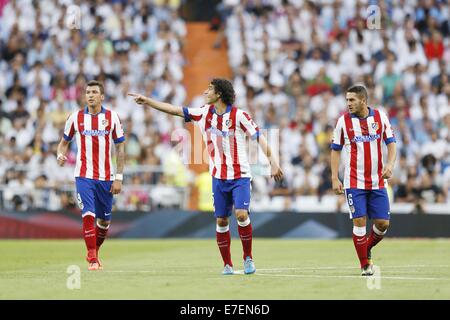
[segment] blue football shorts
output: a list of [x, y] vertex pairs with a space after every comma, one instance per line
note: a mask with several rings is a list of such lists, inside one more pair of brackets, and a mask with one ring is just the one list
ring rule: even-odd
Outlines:
[[379, 219], [390, 220], [390, 209], [389, 200], [387, 192], [385, 188], [374, 190], [369, 190], [350, 188], [345, 190], [345, 195], [349, 209], [350, 219], [359, 218], [367, 215], [371, 219]]
[[113, 194], [110, 192], [113, 181], [102, 181], [79, 177], [76, 177], [76, 187], [78, 204], [81, 210], [83, 215], [87, 212], [91, 212], [95, 214], [96, 218], [98, 218], [109, 221], [111, 220], [111, 214], [113, 202]]
[[235, 209], [244, 209], [248, 211], [250, 203], [250, 193], [251, 187], [250, 182], [250, 178], [242, 178], [230, 180], [216, 179], [218, 178], [213, 177], [212, 186], [214, 213], [215, 217], [231, 217], [233, 205], [234, 205]]

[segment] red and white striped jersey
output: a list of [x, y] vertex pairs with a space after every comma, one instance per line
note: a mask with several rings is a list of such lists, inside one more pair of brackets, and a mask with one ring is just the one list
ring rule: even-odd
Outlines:
[[395, 138], [387, 115], [383, 112], [369, 108], [369, 113], [368, 117], [361, 119], [349, 113], [344, 114], [338, 119], [336, 127], [334, 131], [331, 148], [335, 150], [341, 150], [345, 145], [345, 162], [344, 185], [344, 189], [353, 188], [371, 190], [385, 188], [386, 182], [382, 179], [383, 157], [382, 153], [381, 138], [387, 144], [395, 142]]
[[87, 107], [71, 114], [66, 121], [64, 132], [64, 139], [70, 142], [75, 134], [76, 136], [77, 150], [77, 157], [74, 177], [81, 177], [98, 180], [109, 181], [114, 179], [114, 172], [111, 157], [111, 145], [113, 140], [115, 144], [122, 143], [125, 139], [124, 132], [119, 118], [116, 112], [107, 109], [102, 106], [101, 112], [94, 115], [89, 113]]
[[214, 105], [204, 105], [203, 107], [197, 108], [183, 108], [184, 116], [186, 122], [193, 121], [197, 123], [200, 129], [208, 151], [209, 157], [209, 167], [211, 175], [215, 178], [229, 180], [241, 178], [251, 177], [249, 161], [246, 152], [245, 136], [247, 135], [255, 140], [259, 135], [259, 129], [247, 113], [231, 105], [227, 106], [226, 112], [221, 115], [217, 115]]

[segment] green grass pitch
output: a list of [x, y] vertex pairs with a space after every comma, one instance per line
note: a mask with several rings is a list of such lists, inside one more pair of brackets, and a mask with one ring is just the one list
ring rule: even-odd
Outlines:
[[[236, 274], [231, 276], [221, 276], [222, 262], [214, 239], [199, 240], [185, 239], [141, 240], [106, 240], [100, 255], [104, 265], [104, 271], [89, 272], [84, 258], [85, 249], [83, 240], [53, 240], [49, 241], [35, 240], [0, 240], [0, 299], [202, 299], [411, 299], [450, 299], [450, 240], [386, 239], [373, 249], [374, 264], [379, 267], [377, 276], [369, 278], [361, 277], [353, 244], [351, 239], [333, 240], [306, 240], [254, 239], [254, 256], [257, 272], [253, 275], [243, 275], [241, 240], [232, 238], [232, 255]], [[80, 266], [80, 289], [69, 289], [67, 284], [76, 284], [71, 277], [77, 275], [66, 273], [70, 265]]]

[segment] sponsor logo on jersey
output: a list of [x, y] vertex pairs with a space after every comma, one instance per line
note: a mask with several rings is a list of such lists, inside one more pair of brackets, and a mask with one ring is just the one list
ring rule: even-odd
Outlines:
[[380, 134], [374, 134], [376, 135], [371, 135], [355, 136], [352, 140], [353, 143], [363, 142], [367, 142], [374, 141], [380, 139]]
[[212, 134], [221, 136], [226, 137], [231, 137], [235, 135], [235, 134], [233, 130], [227, 131], [222, 131], [218, 129], [215, 127], [211, 127], [207, 129], [207, 132], [210, 132]]
[[107, 130], [83, 130], [82, 133], [83, 135], [92, 136], [104, 136], [109, 134], [109, 131]]

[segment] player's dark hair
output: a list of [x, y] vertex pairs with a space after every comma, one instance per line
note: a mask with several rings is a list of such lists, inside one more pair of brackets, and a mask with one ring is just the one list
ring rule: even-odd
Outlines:
[[227, 105], [231, 105], [234, 103], [235, 99], [235, 93], [232, 84], [228, 81], [229, 80], [216, 78], [211, 81], [211, 83], [214, 87], [214, 89], [215, 93], [219, 94], [222, 101]]
[[368, 93], [366, 87], [362, 85], [354, 85], [347, 89], [347, 92], [355, 93], [357, 94], [359, 98], [365, 98], [366, 102], [368, 101]]
[[86, 86], [88, 87], [93, 86], [98, 86], [100, 89], [101, 94], [104, 94], [104, 87], [102, 83], [98, 81], [94, 80], [92, 80], [88, 82]]

